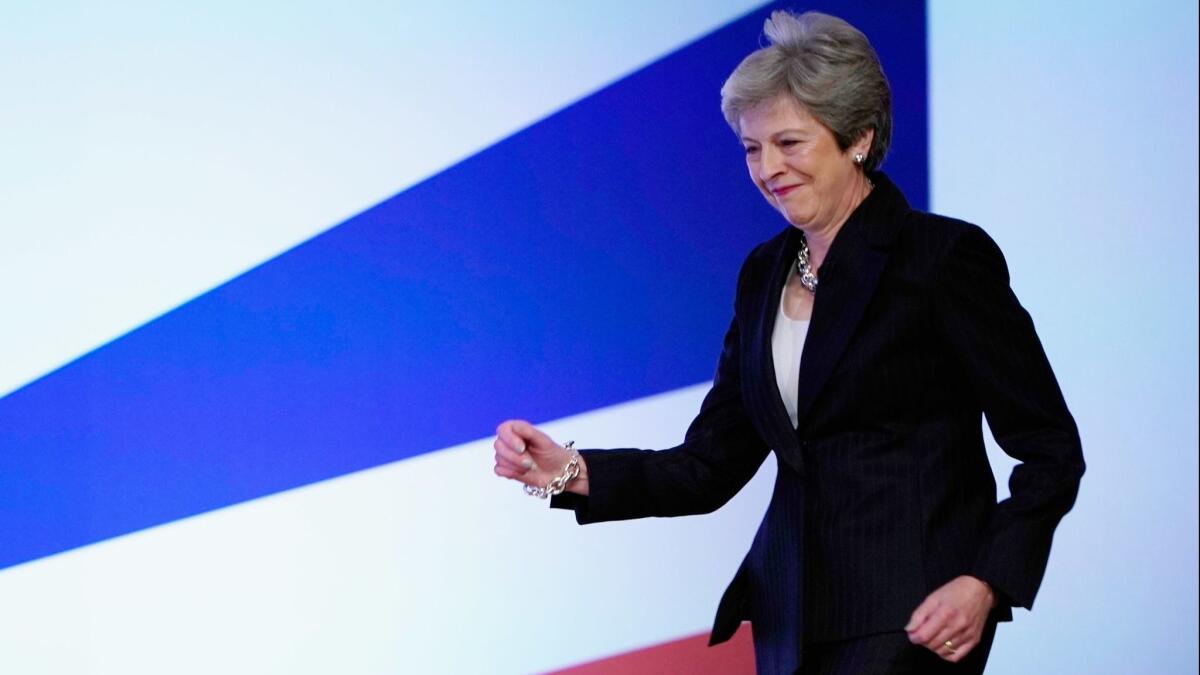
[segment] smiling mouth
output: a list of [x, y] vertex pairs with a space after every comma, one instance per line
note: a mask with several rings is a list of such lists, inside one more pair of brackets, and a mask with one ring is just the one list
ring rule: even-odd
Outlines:
[[771, 193], [777, 197], [782, 197], [792, 192], [800, 187], [800, 185], [793, 185], [776, 188], [772, 188]]

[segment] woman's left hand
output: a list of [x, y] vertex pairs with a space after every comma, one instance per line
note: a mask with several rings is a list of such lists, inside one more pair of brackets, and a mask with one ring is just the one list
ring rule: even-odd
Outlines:
[[959, 662], [978, 644], [989, 614], [995, 603], [994, 593], [986, 583], [972, 576], [959, 576], [932, 592], [914, 611], [906, 628], [910, 641], [928, 648], [946, 661]]

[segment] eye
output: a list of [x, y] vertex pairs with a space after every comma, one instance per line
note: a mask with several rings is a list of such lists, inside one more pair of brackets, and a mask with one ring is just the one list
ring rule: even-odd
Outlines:
[[783, 139], [779, 141], [779, 145], [784, 148], [790, 148], [799, 145], [800, 141], [797, 139]]
[[743, 147], [747, 156], [751, 156], [758, 153], [759, 147], [755, 145], [748, 145]]

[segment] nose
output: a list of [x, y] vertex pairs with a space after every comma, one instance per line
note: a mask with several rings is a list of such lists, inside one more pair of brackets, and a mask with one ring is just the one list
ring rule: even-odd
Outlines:
[[782, 173], [784, 164], [781, 153], [769, 143], [765, 143], [759, 150], [758, 165], [757, 169], [759, 177], [762, 181], [766, 182]]

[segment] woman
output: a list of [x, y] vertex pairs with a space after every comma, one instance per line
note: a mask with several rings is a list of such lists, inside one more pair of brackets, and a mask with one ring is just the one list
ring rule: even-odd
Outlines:
[[[1077, 432], [1028, 315], [1012, 294], [1003, 257], [989, 237], [973, 225], [913, 210], [879, 167], [888, 149], [891, 131], [890, 90], [866, 36], [843, 21], [823, 14], [775, 12], [765, 25], [770, 45], [750, 54], [722, 88], [722, 111], [744, 145], [751, 180], [791, 226], [750, 253], [739, 274], [734, 313], [713, 384], [681, 446], [664, 451], [622, 450], [572, 452], [523, 421], [501, 423], [495, 445], [496, 474], [522, 482], [531, 494], [555, 496], [551, 506], [574, 509], [579, 523], [711, 512], [726, 502], [750, 479], [771, 449], [779, 458], [774, 495], [750, 551], [720, 602], [711, 641], [726, 641], [743, 619], [752, 621], [758, 671], [765, 673], [982, 673], [997, 621], [1011, 619], [1011, 606], [1030, 607], [1046, 566], [1053, 530], [1074, 501], [1084, 466]], [[981, 413], [1004, 451], [1020, 461], [1010, 480], [1011, 497], [998, 504], [982, 438]]]

